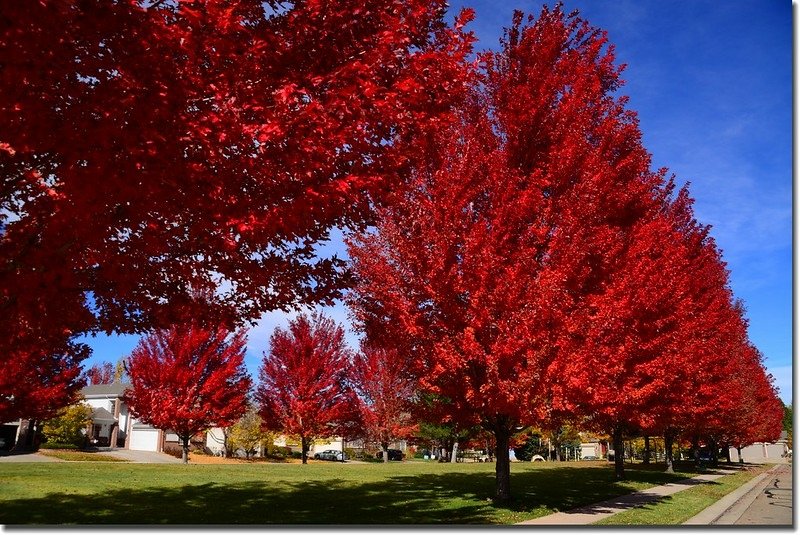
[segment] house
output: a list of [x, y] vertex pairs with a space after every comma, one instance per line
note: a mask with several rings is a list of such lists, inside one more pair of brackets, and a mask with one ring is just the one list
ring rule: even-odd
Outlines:
[[92, 408], [92, 427], [89, 433], [89, 438], [92, 443], [98, 446], [107, 446], [126, 449], [159, 452], [164, 451], [164, 446], [167, 441], [166, 433], [138, 420], [131, 414], [127, 405], [122, 398], [124, 391], [129, 388], [129, 384], [115, 382], [111, 384], [90, 385], [81, 390], [86, 403]]

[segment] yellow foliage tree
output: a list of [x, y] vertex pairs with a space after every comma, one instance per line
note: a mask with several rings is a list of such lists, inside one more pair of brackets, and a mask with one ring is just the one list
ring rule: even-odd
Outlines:
[[84, 403], [79, 403], [68, 406], [64, 409], [55, 417], [44, 422], [43, 427], [43, 434], [47, 443], [52, 444], [58, 444], [62, 445], [67, 444], [79, 447], [82, 445], [85, 439], [85, 432], [88, 426], [91, 422], [91, 415], [92, 411], [90, 406]]

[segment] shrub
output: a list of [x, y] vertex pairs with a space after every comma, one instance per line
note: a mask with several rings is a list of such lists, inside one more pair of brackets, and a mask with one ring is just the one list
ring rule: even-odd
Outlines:
[[48, 441], [42, 445], [45, 449], [60, 450], [79, 450], [78, 446], [74, 444], [58, 442], [52, 442]]
[[166, 443], [162, 452], [179, 459], [182, 459], [183, 451], [182, 446], [179, 444], [170, 443]]
[[292, 452], [291, 448], [283, 446], [276, 446], [271, 443], [266, 443], [264, 449], [264, 457], [275, 459], [283, 459], [292, 457]]
[[345, 454], [348, 459], [361, 459], [364, 457], [363, 450], [359, 449], [351, 448], [344, 448]]

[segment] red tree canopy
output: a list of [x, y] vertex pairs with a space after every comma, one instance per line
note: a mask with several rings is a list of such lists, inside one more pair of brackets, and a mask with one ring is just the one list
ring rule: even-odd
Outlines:
[[22, 418], [42, 421], [53, 417], [66, 406], [77, 401], [79, 397], [79, 390], [84, 386], [86, 381], [81, 375], [80, 361], [89, 355], [88, 347], [81, 345], [72, 345], [61, 352], [51, 353], [33, 349], [29, 352], [15, 352], [0, 358], [0, 422], [10, 422]]
[[347, 374], [351, 353], [344, 340], [344, 330], [332, 320], [318, 313], [309, 316], [302, 314], [290, 322], [287, 330], [277, 328], [271, 337], [269, 353], [265, 353], [259, 376], [260, 382], [255, 393], [266, 428], [291, 435], [300, 435], [303, 448], [303, 463], [306, 459], [306, 450], [313, 438], [335, 436], [341, 431], [340, 427], [350, 425], [357, 411], [357, 399], [348, 384]]
[[[592, 430], [611, 434], [615, 428], [631, 431], [654, 428], [656, 418], [681, 409], [690, 388], [688, 384], [693, 367], [691, 362], [681, 360], [694, 336], [688, 322], [698, 310], [697, 296], [703, 291], [726, 291], [724, 277], [700, 278], [695, 253], [686, 245], [693, 240], [684, 234], [683, 219], [674, 218], [678, 204], [690, 211], [679, 215], [692, 217], [686, 190], [681, 190], [676, 199], [670, 199], [671, 183], [661, 195], [653, 197], [650, 210], [617, 237], [614, 248], [609, 250], [603, 284], [580, 297], [579, 305], [571, 316], [572, 324], [568, 350], [561, 353], [558, 364], [554, 369], [554, 403], [566, 412], [585, 416], [584, 425]], [[709, 249], [708, 260], [717, 264], [719, 275], [724, 275], [724, 268], [714, 250]], [[708, 229], [697, 228], [701, 247], [713, 248], [713, 243], [704, 241]]]
[[603, 33], [557, 7], [525, 25], [519, 12], [499, 52], [482, 54], [482, 70], [474, 93], [458, 113], [420, 146], [412, 183], [397, 204], [381, 211], [376, 232], [359, 236], [349, 249], [358, 283], [352, 301], [358, 319], [370, 337], [385, 340], [382, 345], [396, 344], [414, 357], [422, 388], [451, 401], [459, 421], [481, 424], [496, 435], [498, 454], [498, 499], [508, 499], [508, 439], [518, 426], [536, 424], [548, 418], [553, 409], [549, 394], [550, 370], [571, 335], [570, 316], [583, 296], [601, 287], [626, 234], [648, 210], [662, 182], [661, 175], [651, 173], [635, 117], [611, 93], [621, 84]]
[[[0, 8], [0, 57], [4, 58], [0, 86], [0, 260], [0, 353], [32, 371], [40, 354], [62, 354], [75, 335], [92, 330], [139, 332], [188, 320], [179, 313], [191, 307], [195, 291], [211, 288], [222, 319], [251, 319], [266, 311], [326, 300], [336, 296], [342, 281], [342, 261], [315, 257], [315, 244], [326, 239], [331, 226], [360, 227], [369, 217], [373, 206], [403, 178], [404, 141], [447, 108], [458, 93], [459, 66], [470, 40], [443, 24], [444, 0], [413, 0], [300, 0], [289, 3], [256, 0], [167, 2], [53, 0], [30, 3], [4, 2]], [[3, 367], [1, 381], [23, 377]]]
[[418, 427], [412, 415], [413, 402], [416, 389], [416, 382], [410, 371], [406, 359], [397, 350], [378, 348], [365, 345], [353, 359], [351, 379], [360, 400], [361, 421], [367, 438], [376, 441], [385, 449], [392, 442], [409, 437]]
[[189, 324], [155, 332], [144, 337], [133, 351], [127, 363], [131, 386], [124, 394], [133, 414], [142, 421], [164, 430], [172, 430], [185, 441], [195, 434], [211, 427], [232, 425], [247, 410], [247, 397], [251, 387], [251, 380], [247, 374], [244, 364], [246, 338], [243, 331], [232, 335], [223, 327], [211, 328]]
[[95, 364], [85, 372], [87, 383], [91, 385], [110, 384], [114, 382], [115, 378], [115, 367], [109, 362], [104, 362], [99, 364]]

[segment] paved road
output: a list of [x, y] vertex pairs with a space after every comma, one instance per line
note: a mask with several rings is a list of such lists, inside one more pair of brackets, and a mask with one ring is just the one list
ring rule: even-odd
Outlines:
[[775, 472], [765, 479], [765, 485], [758, 487], [758, 493], [755, 498], [735, 523], [735, 525], [775, 525], [792, 526], [792, 472], [791, 465], [785, 464], [778, 466]]
[[777, 465], [746, 483], [703, 511], [688, 520], [685, 524], [696, 525], [792, 526], [792, 465], [781, 459]]

